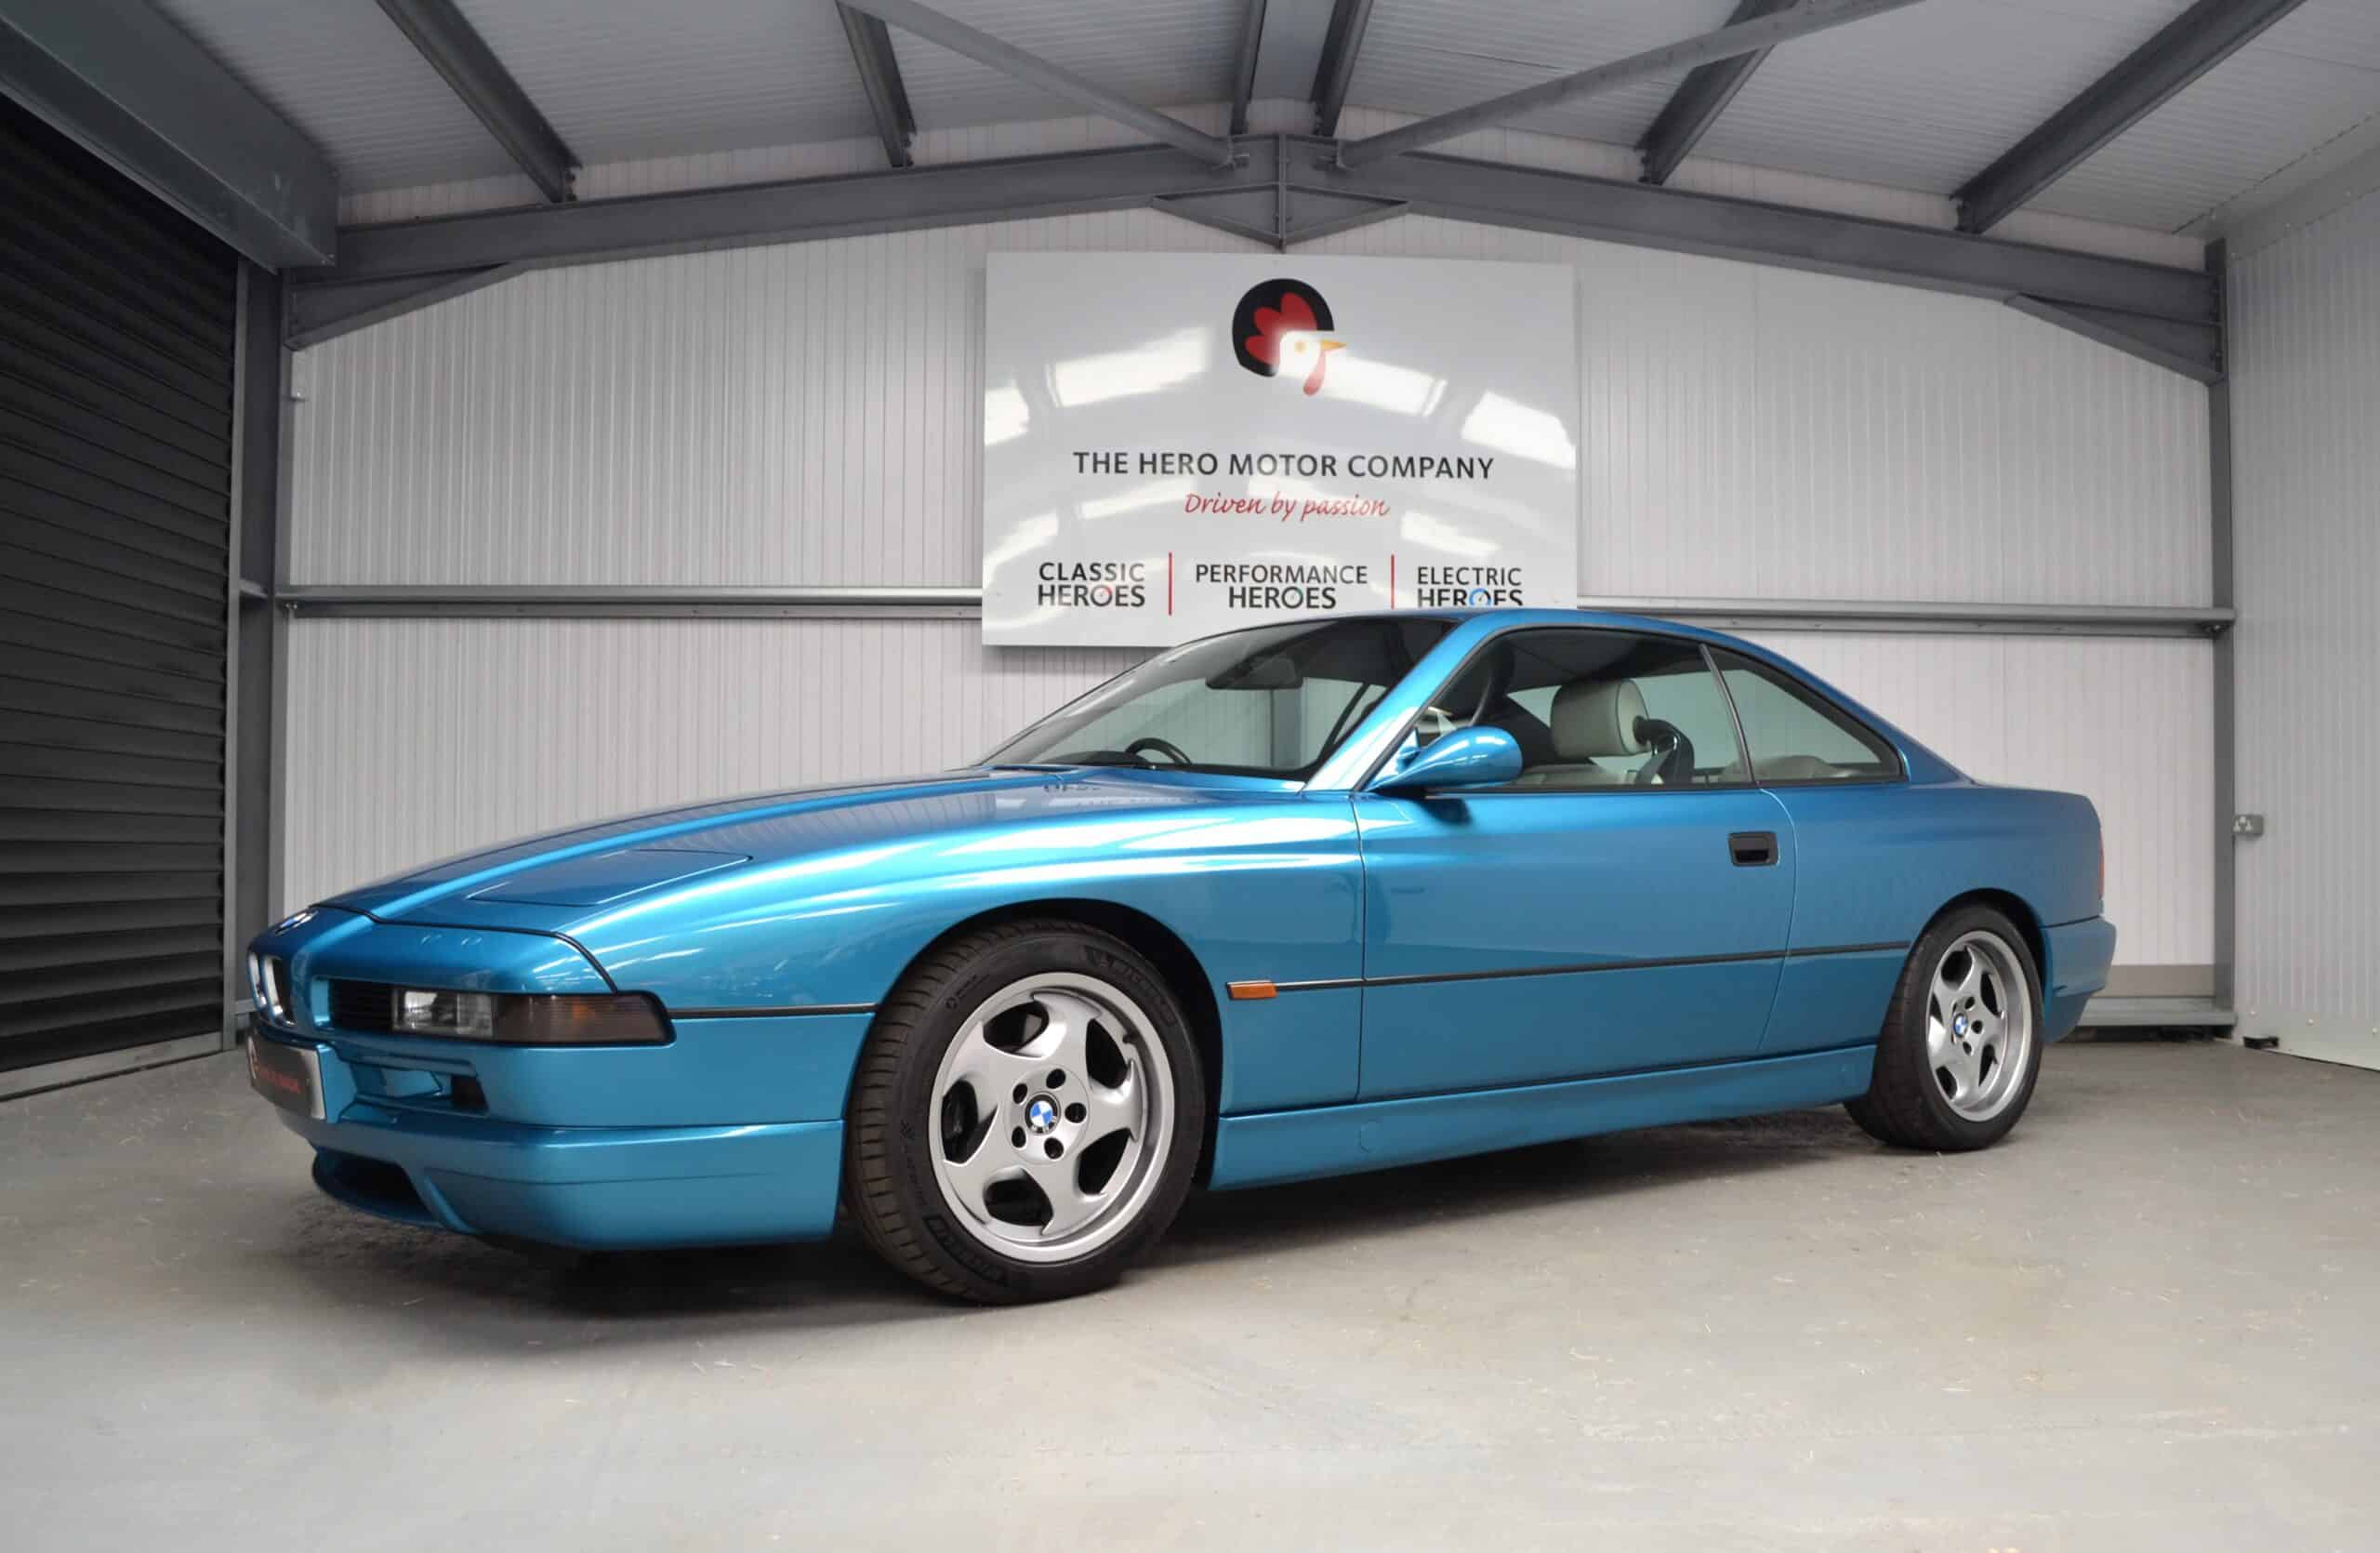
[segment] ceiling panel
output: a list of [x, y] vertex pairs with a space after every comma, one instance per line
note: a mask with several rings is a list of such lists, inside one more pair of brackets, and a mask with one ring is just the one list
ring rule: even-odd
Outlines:
[[334, 0], [294, 7], [290, 0], [156, 0], [160, 9], [325, 153], [347, 192], [490, 175], [512, 170], [513, 163], [372, 0]]
[[[1958, 187], [2185, 9], [2189, 0], [1927, 0], [1778, 47], [1699, 146], [1705, 158], [1942, 195]], [[463, 10], [584, 162], [610, 163], [872, 137], [874, 130], [832, 0], [457, 0]], [[2380, 112], [2380, 0], [2310, 0], [2070, 174], [2035, 203], [2045, 210], [2171, 230], [2239, 195]], [[157, 0], [165, 12], [324, 149], [350, 193], [510, 174], [511, 163], [372, 0]], [[1379, 0], [1351, 82], [1351, 104], [1404, 115], [1443, 113], [1725, 25], [1736, 0]], [[1149, 106], [1213, 103], [1228, 95], [1246, 0], [933, 0], [955, 17]], [[921, 128], [1076, 117], [1082, 110], [894, 28], [893, 42]], [[1629, 86], [1515, 121], [1514, 126], [1624, 146], [1639, 139], [1673, 89], [1677, 76]], [[1319, 17], [1329, 0], [1271, 0], [1285, 15], [1298, 6]]]
[[2043, 192], [2031, 205], [2038, 208], [2162, 230], [2177, 230], [2380, 112], [2380, 69], [2252, 45], [2222, 62]]
[[[840, 139], [874, 134], [874, 125], [832, 0], [688, 0], [663, 6], [645, 0], [456, 0], [460, 8], [583, 162]], [[338, 0], [339, 5], [369, 5], [369, 0]]]
[[2254, 40], [2253, 47], [2314, 60], [2380, 71], [2380, 7], [2370, 0], [2308, 0]]
[[[1716, 29], [1728, 21], [1736, 0], [1573, 0], [1551, 6], [1540, 0], [1475, 0], [1457, 7], [1432, 0], [1377, 0], [1347, 94], [1353, 104], [1426, 115], [1460, 108]], [[1686, 74], [1681, 72], [1629, 85], [1512, 121], [1514, 127], [1633, 145]]]
[[[1244, 5], [1236, 0], [935, 0], [935, 8], [1000, 40], [1056, 63], [1138, 103], [1156, 106], [1226, 100], [1231, 92]], [[1075, 115], [1081, 108], [894, 27], [892, 38], [914, 113], [920, 126], [933, 128]]]
[[1776, 48], [1697, 148], [1712, 157], [1947, 194], [1984, 167], [2185, 9], [2188, 0], [1926, 0], [1920, 4]]

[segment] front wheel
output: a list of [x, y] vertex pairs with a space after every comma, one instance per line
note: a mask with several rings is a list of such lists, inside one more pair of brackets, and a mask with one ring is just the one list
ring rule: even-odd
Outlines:
[[2038, 971], [2021, 936], [2002, 913], [1986, 906], [1971, 906], [1948, 913], [1928, 929], [1913, 949], [1883, 1023], [1870, 1090], [1845, 1107], [1859, 1124], [1879, 1140], [1900, 1147], [1947, 1152], [1983, 1148], [2005, 1135], [2021, 1116], [2034, 1088], [2041, 1058], [2042, 1015]]
[[1074, 1294], [1109, 1283], [1170, 1224], [1190, 1187], [1205, 1126], [1205, 1086], [1197, 1042], [1173, 994], [1152, 965], [1119, 939], [1073, 923], [1038, 922], [994, 926], [952, 941], [925, 959], [885, 1002], [867, 1041], [853, 1087], [846, 1153], [846, 1200], [865, 1237], [891, 1264], [939, 1291], [981, 1303], [1012, 1303]]

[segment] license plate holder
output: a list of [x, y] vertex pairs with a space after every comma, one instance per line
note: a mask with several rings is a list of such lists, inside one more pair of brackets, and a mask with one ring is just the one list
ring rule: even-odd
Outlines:
[[294, 1046], [253, 1032], [246, 1042], [251, 1086], [267, 1099], [287, 1110], [317, 1120], [324, 1119], [322, 1078], [318, 1050], [311, 1046]]

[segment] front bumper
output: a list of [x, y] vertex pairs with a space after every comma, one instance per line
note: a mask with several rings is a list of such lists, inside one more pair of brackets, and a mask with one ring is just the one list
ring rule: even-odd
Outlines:
[[832, 1231], [840, 1186], [843, 1097], [866, 1015], [679, 1021], [674, 1041], [658, 1047], [528, 1049], [299, 1031], [262, 1025], [249, 1037], [311, 1053], [319, 1071], [319, 1117], [279, 1108], [283, 1122], [315, 1148], [314, 1181], [336, 1200], [400, 1221], [583, 1249], [628, 1249], [816, 1239]]

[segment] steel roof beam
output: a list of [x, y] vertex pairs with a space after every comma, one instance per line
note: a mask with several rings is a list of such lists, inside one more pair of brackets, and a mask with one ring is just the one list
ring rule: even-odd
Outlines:
[[344, 285], [319, 285], [291, 287], [284, 318], [284, 344], [292, 349], [304, 349], [382, 321], [402, 315], [490, 286], [526, 270], [524, 266], [494, 265], [445, 274], [409, 276]]
[[2217, 320], [2215, 287], [2202, 272], [1749, 200], [1429, 153], [1405, 155], [1350, 174], [1331, 170], [1327, 146], [1314, 151], [1315, 167], [1302, 176], [1335, 192], [1405, 202], [1414, 213], [1833, 273], [2004, 301], [2016, 295], [2214, 327]]
[[887, 28], [881, 20], [840, 3], [837, 8], [853, 57], [854, 65], [892, 167], [909, 167], [913, 159], [908, 148], [918, 129]]
[[1230, 95], [1229, 132], [1236, 137], [1249, 133], [1249, 109], [1253, 94], [1265, 20], [1266, 0], [1244, 0], [1242, 25]]
[[1370, 18], [1372, 0], [1336, 0], [1311, 95], [1315, 105], [1315, 126], [1317, 135], [1336, 136], [1356, 59]]
[[[1642, 182], [1658, 185], [1665, 182], [1769, 54], [1763, 48], [1697, 67], [1677, 88], [1637, 145], [1643, 159]], [[1729, 20], [1729, 26], [1754, 20], [1785, 8], [1793, 0], [1741, 0]]]
[[1135, 103], [1068, 70], [1002, 41], [913, 0], [848, 0], [852, 7], [1055, 95], [1216, 166], [1227, 164], [1233, 155], [1230, 140], [1207, 134], [1170, 116]]
[[2200, 0], [1956, 192], [1962, 231], [1981, 234], [2299, 5], [2302, 0]]
[[571, 180], [578, 163], [572, 151], [451, 0], [377, 0], [382, 9], [551, 203], [571, 199]]
[[139, 0], [0, 0], [0, 88], [42, 119], [254, 261], [271, 269], [329, 262], [337, 229], [337, 176], [323, 152], [155, 9]]
[[2208, 385], [2222, 381], [2225, 373], [2220, 329], [2215, 325], [2161, 319], [2076, 303], [2054, 304], [2028, 295], [2008, 298], [2005, 304], [2023, 313]]
[[1798, 0], [1798, 4], [1756, 20], [1733, 22], [1713, 32], [1640, 53], [1343, 145], [1340, 159], [1346, 167], [1362, 166], [1623, 85], [1744, 55], [1914, 4], [1918, 0]]
[[1272, 189], [1339, 195], [1427, 215], [1848, 275], [2003, 301], [2022, 296], [2104, 324], [2092, 311], [2189, 325], [2196, 334], [2159, 336], [2169, 352], [2186, 340], [2192, 359], [2213, 361], [2217, 318], [2215, 286], [2203, 272], [1636, 183], [1421, 153], [1351, 173], [1332, 166], [1333, 141], [1277, 136], [1274, 154], [1219, 170], [1161, 147], [1117, 148], [485, 212], [344, 229], [339, 266], [299, 277], [301, 288], [430, 275], [451, 277], [496, 264], [542, 266], [1107, 209], [1144, 207], [1166, 197]]
[[1213, 167], [1163, 146], [1137, 146], [963, 163], [920, 165], [910, 168], [499, 210], [341, 229], [341, 263], [304, 277], [312, 284], [343, 285], [403, 276], [453, 273], [496, 264], [549, 266], [1146, 206], [1158, 196], [1276, 185], [1273, 166]]

